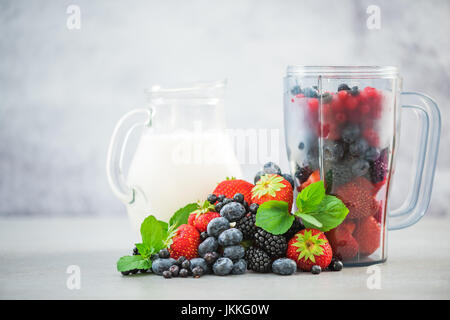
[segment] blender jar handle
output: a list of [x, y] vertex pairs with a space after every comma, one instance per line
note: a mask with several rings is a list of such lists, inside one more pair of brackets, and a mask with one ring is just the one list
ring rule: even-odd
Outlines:
[[420, 134], [418, 153], [418, 163], [412, 186], [403, 204], [397, 209], [389, 212], [389, 221], [388, 226], [389, 230], [398, 230], [412, 225], [421, 219], [425, 214], [429, 206], [431, 197], [439, 146], [441, 126], [441, 119], [440, 112], [436, 103], [429, 97], [421, 93], [409, 92], [403, 92], [402, 95], [407, 96], [414, 96], [421, 101], [421, 105], [403, 105], [402, 108], [414, 111], [419, 119], [420, 125], [418, 129]]
[[107, 155], [106, 168], [108, 181], [111, 188], [115, 195], [125, 204], [132, 204], [135, 200], [136, 190], [127, 184], [123, 168], [123, 161], [125, 152], [130, 136], [137, 128], [144, 127], [150, 127], [152, 122], [153, 108], [147, 109], [136, 109], [124, 114], [115, 127], [109, 146]]

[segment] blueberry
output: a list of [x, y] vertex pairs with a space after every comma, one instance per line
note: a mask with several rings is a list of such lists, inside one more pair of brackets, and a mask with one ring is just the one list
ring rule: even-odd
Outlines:
[[202, 276], [204, 273], [204, 269], [198, 266], [192, 269], [192, 273], [194, 278], [198, 278]]
[[342, 131], [341, 135], [344, 142], [349, 143], [353, 143], [360, 135], [360, 130], [358, 125], [347, 125]]
[[150, 258], [151, 258], [152, 262], [153, 261], [157, 259], [159, 259], [159, 255], [157, 254], [152, 254]]
[[169, 270], [171, 273], [173, 277], [178, 277], [180, 268], [178, 268], [180, 267], [176, 265], [172, 265], [169, 269]]
[[235, 202], [239, 202], [239, 203], [243, 204], [244, 200], [244, 195], [240, 193], [236, 193], [233, 198]]
[[137, 274], [139, 270], [138, 269], [134, 269], [129, 272], [132, 274]]
[[203, 257], [208, 265], [212, 265], [219, 257], [219, 254], [216, 252], [209, 252], [205, 254], [204, 257]]
[[297, 266], [296, 262], [290, 259], [286, 258], [281, 258], [276, 260], [275, 260], [272, 265], [272, 271], [277, 274], [284, 275], [290, 275], [296, 272], [297, 268]]
[[245, 260], [244, 259], [240, 259], [234, 263], [232, 269], [231, 273], [235, 275], [245, 274], [247, 268], [247, 264]]
[[132, 271], [122, 271], [121, 274], [125, 276], [129, 275], [131, 272]]
[[163, 259], [166, 259], [170, 257], [170, 255], [169, 251], [165, 248], [166, 249], [161, 249], [159, 252], [159, 257]]
[[353, 96], [358, 96], [360, 92], [358, 86], [353, 86], [351, 90], [350, 89], [350, 94]]
[[225, 218], [229, 220], [227, 221], [233, 222], [237, 221], [245, 215], [246, 211], [245, 207], [240, 203], [235, 202], [231, 202], [223, 206], [221, 210], [220, 211], [220, 215]]
[[322, 97], [322, 102], [323, 104], [327, 104], [331, 102], [333, 97], [332, 96], [329, 92], [324, 92], [326, 93], [323, 93], [321, 97]]
[[209, 237], [203, 241], [198, 247], [198, 253], [200, 257], [202, 257], [207, 253], [216, 251], [218, 247], [218, 242], [216, 238], [214, 237]]
[[293, 189], [294, 187], [294, 181], [291, 175], [289, 174], [282, 174], [283, 178], [289, 182], [291, 185]]
[[217, 237], [225, 230], [229, 229], [229, 220], [223, 217], [218, 217], [213, 219], [208, 223], [207, 230], [208, 235], [213, 237]]
[[347, 91], [352, 89], [346, 84], [344, 83], [340, 84], [338, 87], [338, 91], [346, 90]]
[[379, 157], [380, 153], [378, 149], [374, 147], [369, 147], [366, 151], [364, 155], [364, 158], [369, 161], [374, 161]]
[[163, 271], [162, 274], [164, 278], [168, 279], [172, 278], [172, 273], [170, 271], [166, 270], [167, 271]]
[[302, 150], [306, 147], [305, 146], [304, 142], [300, 142], [298, 145], [298, 149], [301, 150]]
[[209, 196], [208, 194], [207, 201], [208, 201], [212, 204], [214, 204], [217, 200], [217, 196], [214, 194], [210, 194]]
[[308, 87], [303, 90], [303, 95], [304, 93], [305, 97], [312, 98], [318, 98], [318, 94], [317, 90], [313, 88]]
[[244, 257], [245, 253], [245, 248], [240, 245], [233, 245], [235, 246], [231, 246], [225, 247], [223, 254], [223, 256], [232, 260], [235, 261]]
[[367, 142], [364, 138], [361, 138], [350, 144], [349, 148], [349, 152], [352, 156], [357, 157], [359, 157], [365, 154], [365, 153], [369, 147], [368, 143]]
[[313, 265], [311, 269], [311, 273], [314, 274], [320, 274], [321, 272], [321, 267], [317, 265]]
[[249, 207], [248, 202], [244, 200], [242, 203], [242, 204], [244, 207], [246, 211], [247, 213], [249, 209]]
[[298, 85], [294, 85], [296, 86], [292, 87], [290, 91], [293, 96], [294, 94], [294, 96], [298, 94], [302, 93], [301, 87]]
[[208, 268], [208, 266], [206, 262], [203, 258], [194, 258], [190, 260], [190, 269], [193, 273], [193, 270], [197, 267], [198, 267], [202, 268], [205, 273], [207, 272]]
[[233, 267], [233, 263], [231, 259], [225, 257], [221, 257], [223, 258], [220, 258], [215, 262], [213, 266], [213, 270], [214, 274], [221, 276], [228, 275], [231, 271]]
[[132, 254], [135, 255], [140, 255], [139, 251], [138, 251], [137, 247], [134, 247]]
[[266, 174], [276, 174], [281, 175], [281, 170], [279, 166], [272, 162], [269, 162], [265, 164], [264, 163], [263, 170]]
[[254, 214], [256, 214], [259, 207], [259, 204], [255, 203], [252, 203], [249, 207], [249, 211]]
[[179, 271], [179, 276], [184, 278], [188, 276], [189, 275], [189, 271], [187, 269], [183, 268]]
[[164, 259], [160, 258], [155, 260], [152, 262], [152, 271], [156, 274], [161, 275], [164, 271], [169, 270], [170, 267], [176, 263], [176, 260], [172, 258]]
[[265, 172], [263, 171], [258, 171], [255, 176], [254, 179], [254, 184], [255, 184], [260, 180], [263, 175], [265, 175]]
[[243, 236], [242, 232], [238, 229], [234, 228], [230, 228], [230, 229], [224, 231], [219, 235], [218, 239], [218, 243], [223, 246], [232, 246], [237, 245], [242, 241], [243, 237]]
[[353, 175], [357, 176], [361, 176], [365, 175], [368, 171], [370, 167], [370, 164], [366, 160], [358, 159], [353, 162], [351, 170], [352, 170]]
[[182, 262], [181, 267], [182, 268], [186, 269], [190, 269], [190, 261], [188, 260], [186, 260]]
[[344, 149], [341, 143], [337, 141], [330, 140], [326, 140], [324, 144], [323, 150], [323, 154], [324, 160], [329, 161], [337, 161], [341, 159], [343, 157], [344, 153]]
[[341, 261], [337, 260], [331, 262], [330, 266], [329, 266], [331, 271], [341, 271], [343, 268], [343, 263]]
[[217, 200], [218, 202], [222, 202], [226, 197], [226, 196], [222, 194], [223, 195], [219, 195]]

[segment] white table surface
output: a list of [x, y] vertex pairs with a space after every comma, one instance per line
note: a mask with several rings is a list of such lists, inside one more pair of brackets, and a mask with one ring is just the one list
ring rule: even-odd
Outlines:
[[[340, 272], [324, 272], [318, 277], [306, 272], [284, 277], [271, 274], [248, 273], [244, 275], [221, 277], [211, 275], [196, 279], [175, 278], [168, 280], [152, 274], [123, 277], [115, 269], [117, 259], [122, 255], [129, 254], [137, 238], [126, 219], [109, 220], [105, 219], [0, 219], [0, 299], [432, 299], [450, 299], [450, 220], [427, 217], [411, 228], [390, 233], [388, 262], [380, 265], [381, 289], [368, 289], [367, 284], [367, 267], [347, 268]], [[68, 290], [66, 282], [69, 275], [66, 271], [69, 265], [78, 265], [81, 271], [81, 288], [77, 290]]]

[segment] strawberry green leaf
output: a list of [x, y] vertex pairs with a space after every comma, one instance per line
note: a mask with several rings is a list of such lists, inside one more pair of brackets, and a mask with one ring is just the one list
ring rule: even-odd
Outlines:
[[325, 190], [324, 183], [322, 180], [311, 184], [301, 191], [297, 197], [296, 201], [297, 207], [301, 212], [310, 212], [315, 211], [324, 198], [325, 196]]
[[154, 216], [150, 215], [142, 222], [140, 231], [142, 237], [142, 241], [149, 249], [153, 253], [158, 251], [164, 248], [164, 242], [167, 237], [167, 229], [164, 228], [164, 223], [156, 219]]
[[147, 269], [151, 268], [151, 261], [148, 259], [143, 258], [141, 255], [136, 255], [132, 256], [124, 256], [119, 259], [117, 263], [117, 270], [120, 272], [130, 271], [136, 269]]
[[267, 201], [260, 205], [256, 215], [256, 226], [260, 227], [265, 230], [271, 233], [276, 235], [285, 233], [291, 226], [295, 218], [294, 216], [289, 213], [288, 207], [288, 203], [283, 201], [277, 201], [273, 200], [271, 201]]
[[169, 222], [169, 226], [175, 226], [175, 230], [179, 226], [183, 224], [187, 224], [189, 216], [192, 212], [198, 209], [198, 204], [194, 203], [191, 203], [180, 209], [176, 211], [170, 219]]
[[324, 225], [319, 229], [325, 232], [335, 228], [342, 223], [342, 222], [346, 217], [349, 211], [343, 202], [339, 198], [330, 195], [326, 195], [324, 199], [317, 209], [317, 213], [313, 216], [320, 221]]

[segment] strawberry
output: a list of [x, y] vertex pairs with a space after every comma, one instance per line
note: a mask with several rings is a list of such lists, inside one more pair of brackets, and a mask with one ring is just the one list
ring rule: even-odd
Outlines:
[[351, 219], [357, 219], [366, 217], [374, 215], [378, 209], [378, 205], [373, 195], [373, 186], [365, 177], [359, 177], [337, 188], [336, 192], [336, 196], [342, 200], [349, 210], [348, 216], [347, 217]]
[[354, 234], [354, 237], [358, 243], [359, 247], [359, 252], [361, 255], [368, 256], [378, 249], [380, 245], [381, 231], [381, 227], [373, 216], [369, 216], [361, 220], [357, 224]]
[[266, 174], [261, 177], [252, 190], [252, 196], [251, 201], [254, 203], [261, 204], [267, 201], [274, 200], [287, 202], [289, 206], [289, 212], [292, 208], [293, 198], [293, 190], [291, 184], [285, 179], [282, 176], [274, 174]]
[[254, 185], [246, 181], [238, 179], [232, 178], [231, 179], [227, 178], [228, 179], [223, 181], [218, 184], [213, 192], [217, 196], [224, 195], [228, 198], [232, 198], [236, 193], [240, 193], [244, 195], [244, 200], [249, 204], [251, 204], [251, 200], [252, 194], [251, 196], [252, 189]]
[[286, 257], [296, 261], [298, 268], [305, 271], [310, 271], [313, 265], [318, 265], [323, 269], [327, 268], [331, 261], [332, 257], [332, 249], [324, 233], [316, 229], [304, 229], [294, 235], [288, 243], [288, 249], [287, 247]]
[[198, 256], [197, 249], [200, 242], [200, 234], [195, 227], [187, 224], [183, 224], [178, 227], [175, 231], [175, 233], [171, 240], [172, 242], [169, 248], [171, 258], [177, 259], [181, 256], [191, 259]]
[[208, 223], [215, 218], [220, 217], [219, 213], [215, 211], [215, 208], [209, 201], [205, 201], [203, 204], [199, 203], [197, 204], [198, 208], [189, 215], [188, 224], [192, 225], [200, 232], [206, 232]]
[[346, 220], [340, 225], [338, 227], [327, 232], [326, 235], [331, 245], [333, 252], [334, 256], [345, 261], [350, 260], [356, 256], [358, 252], [358, 244], [352, 234], [356, 226], [355, 223], [350, 220]]
[[302, 190], [311, 184], [319, 181], [320, 179], [320, 174], [319, 170], [315, 170], [304, 183], [302, 183], [298, 191], [300, 191]]

